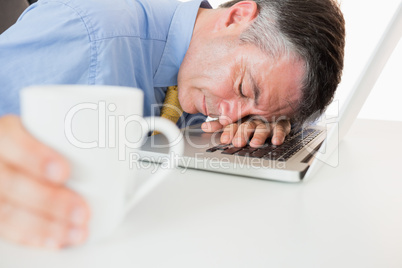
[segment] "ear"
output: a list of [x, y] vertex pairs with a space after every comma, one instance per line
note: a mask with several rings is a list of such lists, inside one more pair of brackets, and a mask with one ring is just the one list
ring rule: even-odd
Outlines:
[[258, 13], [258, 8], [257, 4], [253, 1], [243, 1], [237, 3], [230, 7], [225, 10], [220, 18], [217, 22], [217, 29], [228, 28], [233, 28], [238, 29], [242, 31], [250, 25], [253, 20], [257, 17]]

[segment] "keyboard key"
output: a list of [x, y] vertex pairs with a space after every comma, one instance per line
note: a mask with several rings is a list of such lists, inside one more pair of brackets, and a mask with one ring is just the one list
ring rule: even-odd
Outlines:
[[232, 147], [227, 149], [223, 151], [222, 150], [222, 154], [231, 154], [231, 155], [243, 149], [242, 147]]
[[277, 147], [273, 145], [271, 145], [269, 146], [263, 147], [259, 149], [259, 151], [264, 152], [265, 152], [265, 154], [269, 153], [275, 150]]
[[238, 155], [245, 156], [250, 154], [257, 150], [259, 148], [246, 147], [241, 150], [242, 151], [237, 152]]
[[273, 151], [276, 152], [278, 154], [283, 154], [287, 152], [290, 148], [282, 147], [280, 147], [275, 150]]
[[263, 158], [269, 160], [276, 160], [282, 155], [280, 154], [279, 154], [274, 151], [275, 152], [272, 152], [264, 156]]
[[219, 144], [219, 145], [212, 147], [206, 150], [206, 152], [214, 152], [218, 150], [225, 150], [231, 146], [228, 144]]
[[259, 150], [256, 151], [250, 154], [251, 157], [260, 158], [261, 158], [266, 154], [267, 154], [266, 152]]

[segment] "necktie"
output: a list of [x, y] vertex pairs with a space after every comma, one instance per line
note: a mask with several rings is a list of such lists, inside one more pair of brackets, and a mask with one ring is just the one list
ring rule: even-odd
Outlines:
[[[163, 117], [172, 121], [172, 122], [176, 124], [183, 112], [178, 99], [178, 93], [177, 86], [169, 86], [167, 90], [165, 97], [165, 98], [161, 111], [161, 117]], [[156, 131], [154, 131], [152, 135], [155, 135], [160, 133]]]

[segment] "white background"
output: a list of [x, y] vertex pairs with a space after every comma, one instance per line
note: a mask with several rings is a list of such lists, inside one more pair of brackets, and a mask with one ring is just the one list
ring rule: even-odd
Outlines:
[[[395, 9], [402, 0], [344, 0], [340, 3], [345, 17], [347, 33], [345, 61], [345, 64], [342, 82], [339, 87], [335, 100], [339, 100], [340, 106], [351, 89], [380, 38]], [[360, 113], [358, 118], [364, 118], [402, 121], [402, 104], [400, 101], [402, 98], [402, 42], [400, 41]], [[221, 3], [226, 2], [223, 0], [210, 0], [211, 6], [216, 7]]]

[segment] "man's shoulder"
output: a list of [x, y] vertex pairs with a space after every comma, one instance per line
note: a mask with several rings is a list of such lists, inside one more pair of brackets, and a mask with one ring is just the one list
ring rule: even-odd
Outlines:
[[144, 11], [151, 10], [156, 10], [158, 9], [162, 11], [169, 12], [169, 8], [175, 8], [182, 1], [178, 0], [84, 0], [86, 1], [78, 0], [41, 0], [36, 3], [37, 4], [57, 3], [68, 6], [74, 9], [81, 10], [89, 9], [92, 10], [107, 10], [114, 11], [121, 10], [119, 11], [125, 10], [129, 12], [140, 8]]
[[144, 38], [159, 38], [165, 36], [169, 23], [177, 7], [180, 2], [173, 0], [84, 0], [42, 0], [37, 4], [47, 4], [51, 3], [65, 6], [78, 15], [86, 25], [91, 34], [94, 39], [102, 39], [120, 36], [134, 36]]

